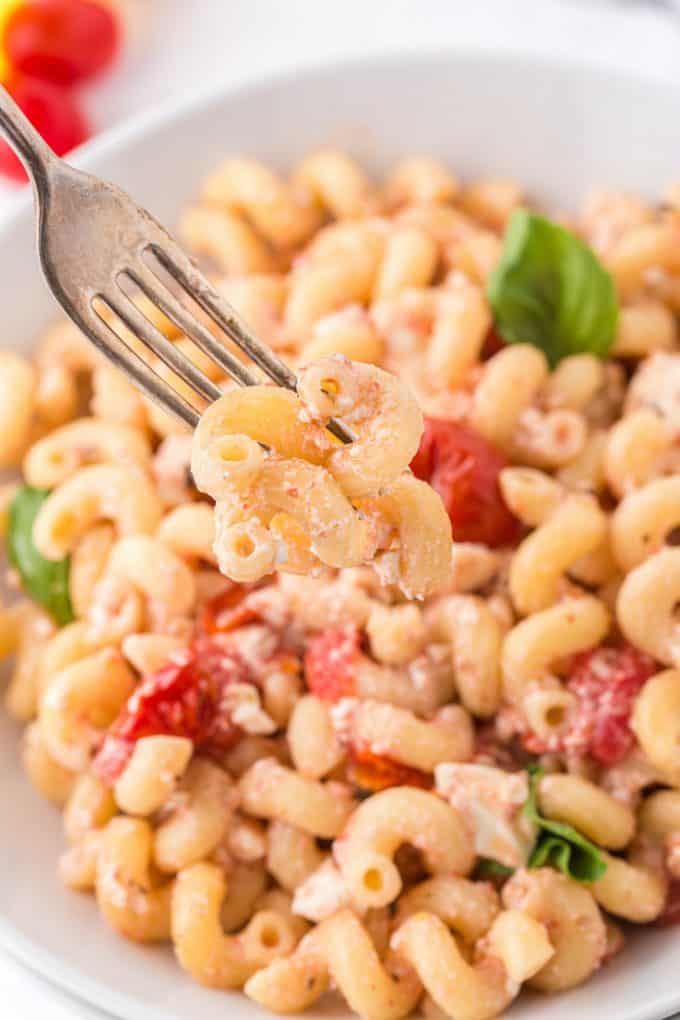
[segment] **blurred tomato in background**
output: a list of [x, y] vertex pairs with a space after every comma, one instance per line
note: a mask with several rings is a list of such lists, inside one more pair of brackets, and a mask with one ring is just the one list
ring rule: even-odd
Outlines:
[[[0, 80], [32, 123], [58, 155], [63, 155], [86, 140], [91, 133], [87, 118], [81, 108], [77, 87], [103, 73], [112, 65], [121, 47], [122, 29], [120, 18], [113, 5], [105, 0], [0, 0]], [[0, 141], [0, 173], [16, 181], [26, 181], [26, 175], [21, 163], [4, 141]]]

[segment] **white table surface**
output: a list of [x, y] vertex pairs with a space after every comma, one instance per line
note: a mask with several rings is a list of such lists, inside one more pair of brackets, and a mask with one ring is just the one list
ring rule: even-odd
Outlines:
[[[584, 53], [606, 66], [625, 66], [649, 72], [665, 80], [680, 80], [680, 17], [640, 3], [611, 3], [601, 0], [474, 0], [365, 0], [169, 0], [119, 0], [130, 12], [130, 36], [124, 57], [116, 71], [89, 91], [86, 102], [96, 125], [102, 129], [145, 108], [209, 87], [212, 83], [233, 82], [278, 70], [360, 53], [403, 50], [428, 46], [440, 48], [449, 40], [474, 46], [537, 50], [550, 53]], [[12, 1020], [103, 1020], [104, 1014], [71, 999], [0, 952], [0, 1015]], [[11, 209], [16, 189], [0, 184], [0, 218]]]

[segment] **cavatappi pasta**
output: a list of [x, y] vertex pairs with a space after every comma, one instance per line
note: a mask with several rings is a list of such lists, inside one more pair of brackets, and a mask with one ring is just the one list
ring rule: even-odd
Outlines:
[[[216, 500], [214, 553], [222, 573], [239, 582], [255, 582], [275, 569], [315, 574], [322, 565], [339, 568], [374, 562], [379, 574], [394, 575], [406, 597], [421, 597], [441, 589], [450, 574], [451, 527], [445, 509], [426, 483], [414, 477], [407, 469], [419, 446], [423, 431], [422, 414], [408, 388], [391, 373], [335, 353], [303, 366], [298, 373], [298, 394], [264, 385], [231, 390], [205, 410], [194, 436], [191, 470], [198, 488]], [[342, 445], [324, 428], [332, 417], [341, 417], [354, 434], [353, 442]]]
[[[13, 564], [8, 580], [18, 596], [0, 607], [0, 656], [8, 660], [7, 711], [26, 727], [22, 752], [27, 779], [64, 815], [64, 847], [57, 874], [69, 888], [92, 894], [105, 923], [133, 941], [172, 944], [179, 967], [202, 985], [237, 990], [275, 1013], [301, 1012], [332, 988], [365, 1020], [399, 1020], [418, 1008], [459, 1020], [488, 1020], [501, 1014], [526, 986], [550, 994], [582, 983], [624, 945], [620, 923], [680, 920], [680, 304], [680, 221], [677, 203], [657, 204], [614, 192], [595, 195], [569, 224], [611, 275], [619, 308], [608, 357], [586, 346], [556, 356], [539, 338], [505, 337], [489, 282], [503, 255], [505, 226], [527, 201], [514, 181], [492, 178], [466, 183], [432, 158], [406, 158], [378, 185], [348, 154], [327, 150], [310, 154], [285, 178], [253, 159], [228, 158], [209, 178], [179, 228], [228, 300], [298, 374], [298, 393], [263, 384], [244, 390], [219, 377], [168, 320], [144, 306], [161, 330], [214, 376], [225, 395], [206, 408], [193, 439], [105, 364], [72, 325], [60, 323], [39, 341], [34, 358], [0, 353], [0, 465], [24, 474], [8, 476], [0, 494], [0, 524]], [[344, 447], [325, 426], [338, 417], [356, 438]], [[16, 549], [20, 529], [33, 547], [32, 575]]]

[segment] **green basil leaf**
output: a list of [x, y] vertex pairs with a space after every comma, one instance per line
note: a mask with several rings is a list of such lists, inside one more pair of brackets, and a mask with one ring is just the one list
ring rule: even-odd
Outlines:
[[527, 818], [538, 827], [538, 836], [528, 862], [529, 868], [536, 868], [548, 865], [553, 867], [579, 882], [590, 883], [602, 877], [607, 867], [606, 862], [596, 846], [570, 825], [544, 818], [539, 812], [537, 803], [538, 783], [545, 771], [539, 767], [533, 766], [528, 769], [529, 775], [529, 795], [523, 810]]
[[32, 534], [34, 521], [40, 508], [49, 495], [49, 491], [29, 486], [23, 486], [17, 492], [9, 508], [9, 524], [7, 538], [8, 561], [19, 573], [23, 588], [30, 597], [49, 611], [59, 625], [64, 625], [75, 619], [69, 593], [69, 558], [53, 562], [44, 558], [34, 546]]
[[605, 873], [607, 865], [595, 847], [586, 840], [582, 846], [578, 840], [579, 834], [573, 829], [571, 833], [563, 836], [549, 835], [546, 831], [541, 834], [529, 860], [529, 868], [538, 868], [547, 865], [559, 870], [579, 882], [590, 883], [598, 880]]
[[494, 859], [481, 857], [478, 861], [475, 870], [475, 877], [481, 880], [489, 879], [492, 880], [504, 879], [512, 875], [515, 869], [504, 865]]
[[615, 337], [618, 318], [618, 303], [613, 279], [589, 247], [563, 227], [525, 209], [514, 211], [507, 228], [502, 255], [487, 284], [487, 295], [493, 311], [496, 331], [509, 343], [528, 343], [542, 349], [552, 367], [568, 355], [586, 352], [605, 358]]

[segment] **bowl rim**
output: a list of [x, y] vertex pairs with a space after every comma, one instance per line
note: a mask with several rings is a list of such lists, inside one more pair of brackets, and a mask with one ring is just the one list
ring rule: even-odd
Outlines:
[[[502, 67], [543, 69], [568, 76], [583, 72], [592, 79], [655, 90], [662, 89], [676, 92], [680, 103], [680, 85], [647, 70], [611, 66], [591, 54], [585, 55], [542, 52], [527, 46], [493, 46], [477, 43], [418, 45], [380, 52], [365, 52], [342, 58], [318, 58], [305, 63], [300, 69], [288, 64], [269, 73], [252, 72], [235, 81], [222, 82], [194, 90], [187, 96], [162, 102], [130, 118], [124, 119], [75, 150], [68, 161], [85, 170], [92, 169], [122, 148], [133, 147], [149, 132], [161, 133], [176, 123], [246, 94], [271, 91], [275, 87], [302, 78], [331, 77], [370, 67], [377, 70], [395, 68], [412, 61], [441, 62], [455, 60], [462, 63], [481, 60]], [[81, 972], [27, 936], [15, 925], [0, 914], [0, 948], [29, 970], [88, 1006], [128, 1020], [178, 1020], [177, 1014], [145, 1004], [131, 995]], [[680, 1010], [680, 988], [666, 992], [626, 1014], [626, 1020], [661, 1020]], [[0, 250], [4, 242], [4, 235], [21, 226], [21, 220], [33, 215], [32, 188], [26, 187], [0, 217]]]
[[[404, 46], [389, 51], [358, 53], [347, 57], [328, 60], [321, 56], [307, 62], [301, 68], [287, 65], [265, 73], [255, 71], [247, 72], [237, 81], [227, 81], [192, 90], [188, 95], [159, 102], [131, 117], [125, 118], [99, 133], [70, 152], [65, 161], [84, 171], [122, 146], [136, 144], [149, 130], [161, 131], [177, 120], [183, 120], [211, 106], [218, 106], [229, 97], [235, 99], [245, 93], [265, 92], [299, 78], [350, 73], [357, 68], [372, 65], [379, 69], [395, 67], [412, 60], [472, 62], [479, 59], [501, 65], [517, 67], [532, 65], [540, 70], [570, 74], [584, 72], [592, 78], [667, 90], [676, 91], [680, 102], [680, 84], [655, 73], [653, 69], [627, 68], [611, 65], [593, 55], [550, 53], [527, 45], [495, 47], [481, 43], [463, 43]], [[0, 216], [0, 235], [18, 222], [32, 203], [32, 188], [24, 186], [22, 191], [18, 190], [13, 201]]]

